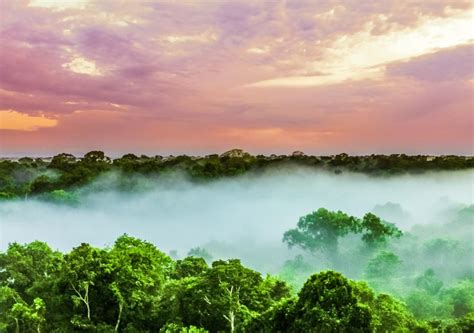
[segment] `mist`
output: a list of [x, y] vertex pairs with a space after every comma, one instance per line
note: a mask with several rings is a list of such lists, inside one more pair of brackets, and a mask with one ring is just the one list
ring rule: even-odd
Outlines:
[[73, 206], [46, 202], [32, 199], [0, 202], [1, 250], [5, 250], [10, 242], [26, 243], [35, 240], [45, 241], [56, 249], [67, 251], [83, 242], [98, 246], [111, 246], [116, 238], [125, 233], [151, 242], [165, 252], [174, 250], [183, 258], [191, 247], [203, 246], [210, 250], [214, 259], [235, 257], [263, 272], [275, 272], [283, 262], [300, 252], [296, 249], [290, 250], [281, 242], [284, 231], [294, 227], [300, 217], [321, 207], [331, 210], [341, 210], [351, 215], [360, 217], [370, 210], [407, 232], [415, 225], [435, 225], [449, 221], [451, 211], [473, 204], [473, 185], [474, 171], [442, 172], [386, 177], [374, 177], [351, 173], [335, 174], [301, 168], [287, 168], [256, 175], [249, 174], [239, 177], [199, 184], [193, 183], [178, 174], [164, 179], [136, 178], [132, 180], [133, 190], [122, 191], [117, 184], [119, 176], [110, 172], [89, 186], [79, 190], [80, 204]]

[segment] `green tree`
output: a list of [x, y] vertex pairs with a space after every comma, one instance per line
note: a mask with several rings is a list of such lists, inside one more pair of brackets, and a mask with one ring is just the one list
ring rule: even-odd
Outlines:
[[0, 252], [0, 285], [6, 285], [16, 290], [22, 299], [30, 302], [38, 295], [45, 284], [60, 267], [62, 259], [62, 255], [58, 252], [51, 249], [45, 242], [35, 241], [28, 244], [10, 243], [5, 253]]
[[338, 248], [338, 239], [346, 235], [351, 232], [357, 232], [359, 228], [357, 219], [340, 211], [335, 212], [329, 211], [325, 208], [321, 208], [316, 211], [300, 218], [297, 224], [297, 228], [289, 230], [284, 233], [283, 241], [287, 243], [289, 247], [298, 246], [307, 251], [314, 252], [318, 250], [322, 250], [332, 258], [337, 254]]
[[368, 246], [372, 248], [385, 244], [390, 237], [398, 238], [402, 236], [402, 232], [393, 224], [387, 223], [377, 216], [371, 213], [367, 213], [363, 218], [361, 222], [360, 227], [363, 232], [362, 239]]
[[246, 324], [245, 331], [250, 332], [268, 333], [279, 332], [294, 332], [292, 327], [295, 321], [296, 314], [295, 307], [297, 300], [296, 298], [285, 298], [275, 303], [266, 311], [250, 319]]
[[298, 295], [299, 297], [295, 307], [295, 320], [293, 326], [294, 330], [300, 332], [311, 332], [370, 331], [372, 318], [369, 308], [359, 303], [350, 282], [339, 273], [328, 271], [313, 275], [307, 281]]
[[392, 284], [398, 272], [402, 262], [397, 255], [391, 252], [386, 251], [382, 251], [375, 256], [371, 259], [369, 261], [365, 269], [364, 275], [367, 279], [372, 287], [378, 290], [382, 289], [387, 290], [387, 289], [392, 290], [393, 286]]
[[241, 265], [240, 261], [235, 259], [226, 261], [219, 260], [214, 262], [211, 268], [207, 269], [204, 273], [197, 276], [190, 276], [184, 277], [177, 281], [171, 281], [165, 288], [164, 294], [173, 296], [165, 296], [161, 299], [157, 317], [170, 322], [181, 323], [185, 326], [193, 325], [203, 327], [212, 332], [225, 331], [242, 331], [244, 324], [252, 317], [262, 312], [279, 300], [289, 295], [289, 288], [282, 282], [269, 278], [265, 279], [258, 273]]
[[62, 190], [56, 190], [52, 191], [45, 196], [45, 199], [54, 203], [61, 204], [71, 205], [75, 205], [79, 203], [79, 198], [74, 193], [66, 191], [61, 189]]
[[365, 271], [366, 276], [368, 279], [387, 278], [392, 277], [399, 267], [401, 263], [401, 261], [398, 256], [391, 252], [386, 251], [382, 251], [369, 261]]
[[452, 311], [452, 315], [457, 318], [460, 318], [469, 314], [469, 313], [474, 312], [474, 278], [468, 278], [460, 281], [454, 286], [448, 289], [444, 292], [442, 296], [445, 302], [450, 304]]
[[423, 331], [423, 327], [419, 324], [413, 316], [407, 309], [404, 303], [388, 295], [383, 293], [376, 295], [372, 289], [368, 286], [366, 282], [358, 281], [352, 281], [353, 292], [356, 296], [359, 302], [369, 307], [372, 315], [372, 323], [373, 331], [382, 333], [389, 332], [411, 332], [420, 329]]
[[407, 310], [404, 304], [385, 294], [376, 295], [365, 282], [357, 282], [348, 280], [339, 273], [329, 271], [316, 274], [310, 277], [301, 291], [298, 299], [288, 298], [281, 301], [249, 322], [246, 328], [249, 332], [269, 333], [274, 332], [378, 332], [382, 333], [389, 332], [427, 332], [427, 328], [418, 322]]
[[164, 286], [159, 299], [155, 304], [151, 317], [155, 319], [157, 328], [162, 328], [171, 323], [181, 326], [192, 325], [202, 326], [200, 319], [202, 309], [197, 307], [203, 305], [200, 301], [203, 296], [202, 291], [196, 286], [201, 282], [201, 278], [193, 276], [194, 277], [182, 277], [178, 279], [169, 280]]
[[88, 164], [109, 164], [111, 163], [111, 159], [104, 154], [104, 152], [100, 151], [93, 151], [86, 153], [81, 161]]
[[422, 275], [417, 277], [415, 281], [416, 286], [421, 289], [424, 290], [430, 294], [433, 295], [437, 294], [443, 286], [443, 282], [438, 278], [432, 269], [427, 269]]
[[10, 331], [14, 326], [14, 332], [18, 333], [21, 331], [35, 331], [38, 333], [42, 332], [42, 326], [45, 321], [46, 306], [44, 301], [40, 298], [34, 298], [31, 305], [27, 304], [14, 289], [4, 286], [0, 288], [0, 330], [6, 332]]
[[18, 303], [24, 303], [19, 294], [14, 289], [7, 286], [0, 286], [0, 332], [10, 332], [14, 330], [15, 333], [20, 333], [20, 318], [16, 312], [15, 314], [12, 310], [13, 306]]
[[297, 255], [294, 259], [285, 261], [281, 270], [279, 273], [279, 277], [288, 283], [293, 289], [293, 290], [298, 291], [303, 285], [307, 278], [314, 270], [312, 266], [303, 259], [303, 256]]
[[445, 332], [450, 333], [470, 333], [474, 332], [474, 312], [471, 312], [462, 317], [457, 319], [454, 323], [447, 325]]
[[89, 326], [92, 322], [92, 304], [95, 303], [91, 299], [91, 289], [97, 282], [101, 280], [104, 274], [105, 264], [105, 251], [94, 248], [88, 244], [83, 243], [78, 247], [74, 248], [71, 252], [64, 257], [64, 264], [61, 279], [69, 287], [72, 292], [71, 298], [75, 306], [79, 307], [83, 305], [87, 320], [84, 324], [81, 315], [74, 317], [75, 324], [80, 326], [84, 325]]
[[16, 318], [23, 320], [25, 327], [34, 327], [37, 333], [41, 333], [41, 327], [45, 321], [45, 317], [46, 307], [44, 301], [40, 298], [35, 298], [30, 306], [25, 303], [21, 302], [15, 303], [11, 309], [12, 315]]
[[200, 276], [208, 271], [208, 267], [205, 260], [200, 257], [188, 257], [182, 260], [177, 260], [174, 271], [172, 275], [174, 279], [181, 279], [187, 277]]
[[424, 290], [417, 290], [410, 292], [410, 294], [404, 298], [408, 308], [413, 315], [418, 319], [425, 320], [444, 320], [452, 318], [452, 308], [448, 302], [443, 302], [438, 296], [440, 295], [433, 295]]
[[277, 304], [250, 322], [248, 326], [253, 332], [275, 332], [372, 332], [372, 315], [369, 306], [360, 302], [360, 294], [354, 287], [353, 282], [348, 280], [339, 273], [332, 271], [328, 271], [312, 275], [306, 282], [298, 295], [298, 299], [286, 299]]
[[386, 294], [379, 294], [372, 305], [372, 311], [374, 318], [374, 327], [376, 332], [384, 333], [385, 332], [426, 332], [428, 329], [416, 321], [412, 314], [408, 312], [405, 304]]
[[52, 168], [64, 171], [66, 171], [70, 170], [71, 166], [75, 164], [76, 162], [76, 158], [74, 155], [66, 153], [62, 153], [53, 157], [49, 165], [49, 168]]
[[129, 321], [133, 318], [136, 322], [146, 319], [143, 316], [150, 307], [152, 302], [156, 301], [164, 284], [170, 277], [172, 270], [173, 262], [169, 257], [160, 251], [152, 244], [126, 235], [123, 235], [117, 239], [113, 247], [108, 255], [108, 270], [112, 276], [112, 281], [110, 285], [110, 289], [115, 297], [118, 308], [115, 326], [115, 331], [119, 330], [122, 317], [128, 315]]
[[30, 187], [30, 192], [33, 194], [38, 194], [50, 191], [54, 189], [56, 185], [56, 183], [49, 176], [45, 175], [40, 175], [33, 181]]

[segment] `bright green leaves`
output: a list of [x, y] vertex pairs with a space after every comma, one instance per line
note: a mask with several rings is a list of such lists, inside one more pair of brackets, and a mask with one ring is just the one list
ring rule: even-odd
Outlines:
[[86, 319], [80, 314], [75, 314], [74, 322], [77, 326], [81, 327], [92, 323], [92, 305], [95, 301], [91, 297], [93, 286], [101, 281], [104, 277], [106, 264], [105, 251], [94, 248], [88, 244], [83, 243], [78, 247], [74, 248], [70, 253], [65, 256], [63, 269], [60, 277], [64, 285], [69, 285], [72, 300], [76, 308], [82, 308]]
[[107, 271], [110, 281], [109, 288], [114, 296], [117, 307], [117, 315], [115, 325], [115, 330], [117, 331], [123, 318], [133, 318], [138, 322], [147, 320], [147, 312], [157, 300], [160, 294], [164, 284], [170, 277], [173, 267], [172, 259], [157, 249], [153, 244], [125, 235], [117, 239], [113, 247], [107, 254]]
[[311, 276], [305, 284], [299, 294], [299, 299], [295, 306], [296, 313], [295, 324], [295, 329], [299, 331], [310, 331], [315, 328], [325, 331], [347, 331], [348, 329], [358, 327], [361, 331], [370, 329], [371, 321], [371, 315], [367, 307], [359, 305], [351, 285], [348, 280], [339, 273], [328, 271]]
[[206, 262], [203, 258], [199, 257], [188, 257], [181, 260], [177, 260], [174, 271], [172, 274], [173, 278], [178, 279], [189, 277], [196, 277], [201, 275], [207, 272], [208, 268]]
[[23, 331], [35, 331], [40, 333], [45, 320], [46, 308], [45, 302], [39, 297], [34, 298], [31, 304], [26, 303], [15, 290], [9, 287], [4, 286], [0, 288], [0, 330], [5, 332], [12, 331], [18, 332]]
[[316, 211], [300, 218], [297, 224], [297, 228], [285, 232], [283, 239], [290, 247], [295, 246], [299, 246], [304, 249], [312, 252], [317, 250], [321, 250], [328, 252], [337, 251], [338, 238], [346, 235], [350, 232], [356, 232], [358, 229], [357, 219], [340, 211], [332, 212], [324, 208], [321, 208]]
[[[473, 279], [466, 278], [456, 285], [445, 287], [432, 269], [408, 278], [400, 278], [401, 262], [397, 255], [389, 251], [367, 252], [369, 259], [365, 274], [372, 286], [397, 279], [418, 289], [405, 298], [411, 312], [399, 301], [385, 294], [377, 294], [365, 283], [348, 280], [338, 272], [328, 271], [312, 275], [295, 298], [291, 296], [288, 285], [275, 277], [265, 276], [244, 266], [236, 259], [215, 261], [210, 268], [202, 257], [188, 257], [175, 262], [149, 242], [124, 235], [119, 237], [111, 248], [99, 249], [87, 244], [82, 244], [64, 255], [49, 248], [45, 243], [35, 242], [25, 245], [11, 244], [5, 253], [0, 253], [0, 331], [70, 332], [75, 331], [106, 332], [160, 332], [193, 333], [216, 332], [397, 332], [428, 331], [428, 327], [415, 319], [443, 318], [443, 322], [430, 322], [431, 327], [449, 328], [452, 332], [468, 331], [472, 324], [472, 313], [474, 309]], [[338, 213], [324, 212], [308, 228], [332, 217], [331, 225], [342, 234], [347, 215]], [[309, 273], [311, 266], [300, 257], [286, 263], [287, 275], [302, 271]], [[375, 230], [380, 221], [375, 217], [369, 216], [371, 223], [363, 227]], [[346, 230], [365, 230], [350, 221]]]
[[312, 275], [306, 282], [298, 295], [298, 299], [288, 299], [277, 304], [248, 324], [252, 331], [261, 332], [365, 332], [370, 332], [372, 327], [372, 316], [369, 306], [359, 302], [358, 293], [354, 290], [353, 283], [345, 278], [339, 273], [329, 271]]
[[210, 268], [204, 265], [204, 260], [200, 258], [189, 257], [177, 262], [174, 277], [180, 279], [170, 281], [166, 286], [159, 306], [160, 312], [157, 317], [161, 319], [168, 318], [176, 323], [186, 326], [192, 325], [205, 327], [210, 331], [235, 331], [241, 332], [245, 324], [254, 317], [267, 309], [276, 302], [289, 295], [289, 290], [285, 283], [270, 277], [264, 279], [259, 273], [241, 265], [240, 260], [215, 261]]
[[23, 298], [31, 301], [37, 293], [37, 290], [42, 288], [41, 286], [50, 279], [51, 275], [59, 269], [62, 259], [62, 255], [58, 252], [52, 250], [46, 243], [35, 241], [25, 245], [14, 243], [10, 244], [6, 252], [0, 254], [0, 285], [6, 285], [15, 289], [19, 294]]
[[19, 319], [23, 321], [25, 326], [30, 327], [35, 327], [37, 332], [41, 332], [41, 325], [45, 322], [45, 317], [46, 307], [44, 301], [40, 298], [35, 298], [30, 306], [25, 303], [19, 302], [14, 304], [11, 310], [12, 316]]
[[383, 221], [378, 217], [371, 213], [367, 213], [362, 220], [339, 211], [335, 212], [322, 208], [316, 211], [300, 218], [297, 224], [297, 228], [289, 230], [283, 234], [283, 242], [287, 243], [289, 247], [298, 246], [305, 250], [310, 252], [321, 251], [333, 257], [337, 254], [338, 248], [338, 239], [351, 233], [355, 234], [363, 233], [362, 240], [370, 247], [374, 247], [378, 245], [385, 244], [388, 238], [400, 237], [403, 233], [396, 226]]

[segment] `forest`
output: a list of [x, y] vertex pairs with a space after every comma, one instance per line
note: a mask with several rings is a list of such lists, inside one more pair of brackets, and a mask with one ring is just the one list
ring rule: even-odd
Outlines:
[[114, 160], [97, 151], [88, 153], [82, 159], [63, 153], [50, 159], [33, 158], [5, 159], [0, 162], [0, 332], [367, 332], [474, 332], [474, 266], [472, 180], [473, 157], [378, 155], [354, 157], [343, 154], [325, 157], [307, 156], [298, 152], [288, 156], [252, 156], [237, 149], [223, 154], [200, 157], [140, 157], [129, 154]]
[[461, 156], [427, 156], [421, 155], [411, 156], [403, 154], [359, 156], [350, 156], [344, 153], [330, 156], [310, 156], [297, 151], [290, 155], [254, 156], [239, 149], [234, 149], [220, 155], [214, 154], [203, 157], [197, 157], [184, 155], [167, 157], [127, 154], [113, 160], [101, 151], [92, 151], [79, 158], [67, 153], [62, 153], [50, 158], [35, 158], [25, 157], [17, 159], [0, 159], [0, 198], [6, 199], [31, 195], [42, 195], [51, 200], [73, 200], [65, 191], [89, 184], [101, 175], [113, 171], [122, 175], [122, 189], [130, 189], [130, 185], [127, 181], [130, 175], [141, 175], [157, 177], [165, 177], [178, 172], [194, 182], [205, 182], [227, 177], [233, 177], [249, 173], [258, 174], [268, 170], [296, 166], [339, 173], [346, 171], [378, 176], [411, 173], [420, 173], [432, 170], [455, 170], [472, 169], [474, 165], [474, 158]]
[[[383, 250], [390, 238], [403, 237], [394, 225], [387, 225], [370, 212], [361, 221], [342, 213], [320, 209], [300, 219], [296, 228], [285, 233], [283, 240], [294, 246], [300, 246], [311, 251], [329, 251], [336, 250], [338, 237], [349, 232], [361, 232], [367, 251], [376, 253], [368, 263], [365, 272], [368, 282], [354, 281], [333, 270], [311, 273], [300, 289], [292, 288], [285, 280], [285, 276], [301, 275], [301, 270], [310, 271], [301, 257], [285, 265], [285, 272], [280, 276], [263, 275], [242, 265], [239, 259], [205, 261], [208, 254], [205, 249], [193, 249], [186, 258], [175, 260], [150, 243], [127, 235], [120, 236], [110, 248], [99, 248], [83, 243], [65, 254], [52, 249], [44, 242], [36, 241], [26, 244], [11, 243], [5, 252], [0, 253], [0, 330], [7, 332], [277, 332], [472, 332], [474, 325], [474, 280], [471, 272], [465, 272], [465, 276], [450, 287], [445, 287], [433, 269], [428, 269], [411, 281], [404, 280], [412, 289], [404, 302], [395, 296], [396, 292], [379, 292], [384, 284], [397, 289], [399, 282], [395, 282], [401, 262], [395, 253]], [[431, 245], [435, 251], [446, 251], [447, 245], [438, 240]], [[336, 252], [330, 254], [333, 261], [342, 260]]]

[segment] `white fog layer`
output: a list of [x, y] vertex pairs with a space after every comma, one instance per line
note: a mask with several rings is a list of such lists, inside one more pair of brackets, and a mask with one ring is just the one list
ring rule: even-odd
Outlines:
[[[341, 210], [349, 214], [361, 217], [367, 212], [372, 211], [406, 231], [414, 224], [431, 224], [443, 222], [444, 213], [451, 209], [461, 208], [473, 204], [474, 171], [444, 172], [388, 177], [370, 177], [363, 175], [346, 173], [338, 175], [301, 169], [292, 169], [255, 176], [246, 176], [196, 185], [181, 179], [171, 182], [143, 180], [146, 189], [130, 193], [120, 192], [111, 188], [102, 191], [84, 190], [80, 193], [80, 204], [76, 206], [61, 205], [33, 200], [8, 201], [0, 202], [0, 250], [5, 250], [10, 242], [24, 243], [39, 240], [47, 242], [52, 248], [66, 251], [84, 241], [96, 246], [112, 245], [118, 236], [125, 233], [152, 242], [164, 251], [177, 250], [182, 257], [190, 248], [207, 244], [238, 244], [228, 255], [242, 258], [251, 257], [252, 248], [268, 249], [259, 254], [265, 257], [275, 255], [276, 251], [286, 251], [286, 246], [281, 241], [283, 233], [296, 225], [298, 218], [321, 207], [333, 210]], [[112, 180], [103, 178], [99, 183], [102, 187]]]

